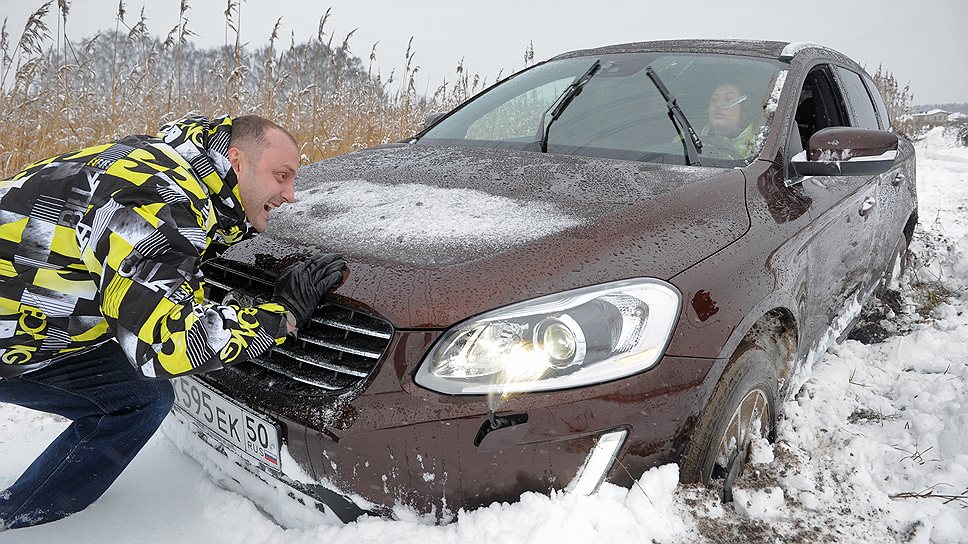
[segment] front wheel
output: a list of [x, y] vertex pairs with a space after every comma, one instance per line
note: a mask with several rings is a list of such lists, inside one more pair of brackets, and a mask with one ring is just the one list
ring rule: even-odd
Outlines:
[[744, 340], [717, 384], [709, 401], [702, 412], [682, 461], [681, 478], [682, 482], [699, 482], [705, 484], [722, 482], [725, 501], [731, 500], [732, 481], [740, 475], [748, 459], [750, 445], [755, 437], [775, 438], [777, 412], [779, 355], [775, 346], [760, 346]]

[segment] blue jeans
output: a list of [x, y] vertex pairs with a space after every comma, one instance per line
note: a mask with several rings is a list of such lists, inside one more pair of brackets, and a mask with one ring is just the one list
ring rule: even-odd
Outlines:
[[82, 510], [99, 498], [111, 485], [154, 433], [169, 412], [174, 400], [172, 385], [166, 380], [143, 380], [128, 360], [116, 342], [110, 341], [90, 351], [66, 358], [47, 367], [13, 379], [0, 379], [0, 401], [64, 416], [73, 422], [27, 469], [11, 487], [0, 493], [0, 530], [29, 526], [57, 520]]

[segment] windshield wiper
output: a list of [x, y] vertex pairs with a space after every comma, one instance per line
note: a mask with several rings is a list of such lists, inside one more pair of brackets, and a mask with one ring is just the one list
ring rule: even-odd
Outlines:
[[[702, 142], [684, 114], [679, 107], [676, 99], [668, 90], [650, 64], [646, 69], [646, 73], [656, 86], [660, 93], [666, 101], [669, 112], [669, 116], [683, 141], [688, 165], [701, 165], [699, 157], [699, 152], [702, 148]], [[682, 133], [684, 129], [688, 133], [688, 137]]]
[[[542, 152], [546, 153], [552, 123], [560, 117], [565, 109], [572, 101], [576, 97], [581, 93], [583, 87], [597, 72], [601, 67], [600, 60], [596, 60], [590, 68], [582, 75], [574, 80], [551, 106], [542, 114], [539, 126], [542, 131], [540, 141], [540, 148]], [[550, 121], [545, 125], [546, 116], [550, 111], [552, 116]]]

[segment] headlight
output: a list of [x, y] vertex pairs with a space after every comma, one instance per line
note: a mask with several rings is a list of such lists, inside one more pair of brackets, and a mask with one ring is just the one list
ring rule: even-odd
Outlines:
[[415, 376], [415, 382], [425, 388], [447, 394], [502, 394], [571, 388], [615, 380], [649, 369], [658, 362], [670, 338], [680, 311], [681, 297], [677, 289], [668, 283], [654, 279], [630, 279], [549, 295], [491, 311], [453, 327], [440, 338], [422, 362]]

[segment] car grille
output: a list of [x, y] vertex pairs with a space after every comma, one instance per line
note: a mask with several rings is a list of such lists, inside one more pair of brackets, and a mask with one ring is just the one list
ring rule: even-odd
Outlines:
[[[341, 305], [325, 303], [315, 310], [311, 323], [300, 330], [297, 339], [290, 338], [282, 345], [255, 359], [228, 366], [225, 370], [243, 376], [234, 376], [262, 388], [271, 388], [274, 392], [305, 395], [316, 395], [347, 390], [362, 382], [374, 369], [389, 345], [393, 330], [392, 324], [382, 319]], [[254, 272], [250, 273], [217, 261], [211, 261], [204, 265], [206, 299], [219, 303], [230, 301], [245, 307], [268, 300], [274, 284]]]

